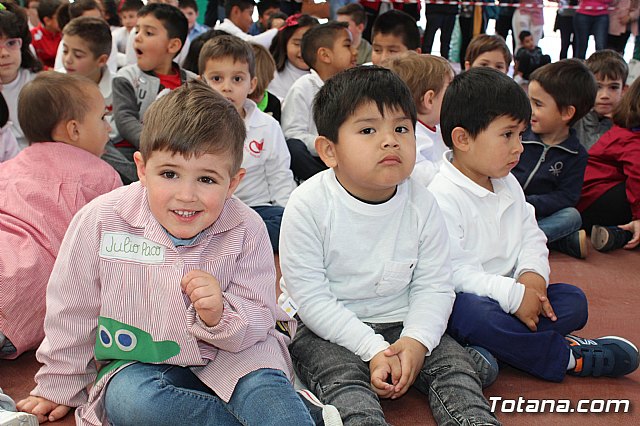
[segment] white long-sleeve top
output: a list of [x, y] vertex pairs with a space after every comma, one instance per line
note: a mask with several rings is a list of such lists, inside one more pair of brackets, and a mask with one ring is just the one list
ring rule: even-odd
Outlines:
[[383, 204], [369, 204], [352, 197], [338, 182], [333, 170], [329, 169], [313, 176], [294, 191], [285, 210], [281, 226], [280, 257], [283, 278], [281, 282], [285, 297], [290, 296], [299, 306], [298, 313], [304, 324], [320, 337], [344, 347], [366, 361], [389, 346], [388, 342], [364, 323], [381, 323], [404, 322], [402, 336], [412, 337], [426, 346], [430, 353], [438, 344], [445, 330], [454, 300], [454, 290], [452, 285], [448, 235], [437, 203], [426, 189], [409, 178], [398, 185], [396, 194]]
[[35, 78], [36, 74], [28, 69], [20, 68], [17, 77], [12, 82], [4, 83], [0, 89], [7, 104], [9, 112], [9, 116], [10, 128], [21, 150], [28, 146], [29, 143], [26, 139], [22, 130], [21, 125], [28, 125], [28, 123], [19, 123], [18, 116], [18, 111], [17, 107], [19, 94], [22, 88], [29, 82]]
[[224, 31], [245, 41], [259, 44], [268, 49], [270, 46], [273, 39], [278, 33], [278, 29], [273, 28], [257, 35], [251, 35], [243, 31], [229, 19], [225, 18], [223, 21], [215, 25], [214, 29]]
[[259, 110], [254, 102], [246, 99], [244, 107], [246, 114], [245, 122], [247, 133], [244, 145], [244, 152], [242, 167], [246, 169], [246, 174], [234, 194], [247, 205], [252, 206], [276, 205], [285, 207], [292, 191], [296, 186], [290, 166], [291, 157], [279, 124], [274, 118]]
[[447, 149], [443, 141], [440, 126], [436, 126], [434, 131], [419, 121], [417, 121], [415, 130], [416, 144], [416, 164], [412, 174], [412, 178], [427, 186], [429, 185], [435, 175], [438, 171], [444, 153]]
[[315, 146], [315, 141], [318, 135], [316, 125], [313, 119], [312, 106], [314, 97], [324, 84], [318, 73], [311, 69], [310, 73], [299, 78], [291, 87], [286, 96], [282, 104], [282, 108], [281, 119], [282, 129], [286, 139], [298, 139], [305, 143], [312, 155], [318, 156]]
[[270, 83], [267, 90], [274, 95], [282, 102], [286, 96], [289, 90], [296, 81], [301, 77], [310, 73], [310, 70], [303, 70], [296, 67], [287, 60], [282, 71], [276, 72], [274, 78]]
[[515, 313], [519, 307], [524, 294], [524, 285], [517, 282], [517, 277], [528, 271], [536, 272], [548, 282], [550, 270], [545, 235], [539, 228], [536, 221], [533, 207], [526, 202], [522, 189], [515, 177], [511, 174], [499, 179], [491, 179], [494, 192], [489, 191], [475, 183], [451, 164], [451, 150], [445, 154], [445, 158], [438, 173], [429, 186], [441, 209], [450, 235], [454, 285], [457, 292], [472, 293], [481, 296], [487, 296], [497, 301], [506, 313]]

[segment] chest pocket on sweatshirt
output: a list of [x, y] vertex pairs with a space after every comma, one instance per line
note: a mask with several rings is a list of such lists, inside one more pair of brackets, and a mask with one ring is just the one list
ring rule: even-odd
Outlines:
[[376, 284], [375, 293], [380, 296], [388, 296], [397, 293], [406, 287], [410, 282], [416, 265], [417, 259], [410, 259], [402, 262], [394, 261], [385, 262], [383, 273], [380, 281]]

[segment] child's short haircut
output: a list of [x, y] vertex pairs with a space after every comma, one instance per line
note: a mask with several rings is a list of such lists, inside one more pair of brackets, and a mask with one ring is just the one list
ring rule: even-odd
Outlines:
[[195, 0], [179, 0], [179, 8], [182, 9], [190, 8], [194, 10], [197, 14], [199, 12], [197, 4]]
[[606, 78], [613, 81], [617, 80], [621, 80], [623, 85], [626, 83], [629, 71], [628, 65], [621, 54], [611, 49], [604, 49], [606, 50], [595, 51], [586, 61], [586, 65], [597, 78], [604, 79]]
[[531, 32], [527, 31], [528, 30], [524, 30], [519, 33], [518, 37], [521, 43], [524, 42], [524, 39], [532, 35]]
[[233, 176], [240, 168], [243, 157], [244, 142], [246, 135], [245, 123], [235, 108], [234, 105], [200, 80], [193, 79], [155, 101], [144, 114], [144, 125], [140, 139], [140, 150], [144, 161], [148, 160], [154, 151], [168, 151], [174, 154], [180, 154], [188, 158], [208, 153], [217, 154], [228, 154], [232, 160], [232, 168], [230, 172]]
[[70, 3], [68, 11], [70, 20], [82, 16], [84, 12], [92, 10], [103, 10], [101, 4], [96, 0], [77, 0], [72, 3]]
[[497, 35], [480, 34], [471, 40], [467, 48], [465, 57], [465, 61], [468, 61], [471, 65], [481, 55], [487, 52], [498, 50], [503, 54], [507, 68], [512, 61], [512, 55], [510, 50], [505, 41], [501, 36]]
[[87, 87], [96, 87], [95, 83], [84, 77], [52, 71], [45, 71], [37, 74], [35, 78], [21, 89], [18, 99], [18, 119], [27, 140], [32, 143], [53, 141], [52, 132], [57, 125], [72, 119], [82, 122], [87, 111], [91, 108], [86, 92]]
[[120, 4], [118, 11], [119, 12], [133, 11], [138, 12], [143, 6], [144, 8], [144, 3], [140, 0], [123, 0], [125, 1]]
[[364, 8], [361, 4], [357, 3], [350, 3], [346, 5], [339, 8], [336, 12], [337, 15], [345, 15], [349, 16], [352, 21], [357, 25], [364, 24], [366, 27], [367, 19], [366, 14]]
[[52, 18], [56, 13], [62, 2], [61, 0], [41, 0], [37, 8], [38, 17], [44, 24], [44, 18]]
[[409, 50], [417, 50], [420, 46], [420, 35], [418, 27], [414, 18], [404, 12], [397, 10], [390, 10], [378, 16], [374, 23], [372, 29], [372, 39], [378, 34], [390, 34], [401, 38], [405, 47]]
[[344, 30], [348, 31], [348, 23], [342, 22], [331, 21], [311, 28], [303, 35], [301, 42], [301, 55], [306, 64], [314, 69], [317, 61], [317, 53], [319, 48], [327, 48], [332, 49], [337, 38]]
[[408, 87], [395, 73], [388, 69], [377, 66], [360, 66], [345, 70], [335, 75], [327, 81], [316, 95], [313, 102], [313, 116], [319, 135], [326, 137], [334, 143], [338, 143], [338, 135], [339, 129], [348, 118], [362, 105], [369, 102], [375, 103], [380, 113], [384, 114], [385, 108], [403, 111], [412, 121], [414, 128], [417, 119], [416, 108]]
[[250, 43], [251, 47], [253, 50], [255, 58], [255, 74], [257, 78], [257, 82], [255, 90], [247, 97], [253, 98], [263, 94], [266, 91], [269, 84], [274, 78], [276, 67], [274, 59], [266, 48], [260, 44]]
[[575, 108], [575, 114], [567, 125], [571, 126], [591, 110], [595, 102], [598, 88], [597, 83], [592, 73], [583, 62], [577, 59], [565, 59], [554, 63], [548, 64], [534, 71], [530, 76], [530, 82], [536, 81], [554, 100], [559, 110], [572, 106]]
[[199, 55], [198, 64], [199, 73], [201, 76], [204, 72], [208, 61], [224, 58], [231, 58], [236, 62], [247, 63], [250, 75], [253, 79], [255, 75], [255, 58], [253, 50], [249, 43], [237, 37], [230, 35], [221, 35], [210, 40], [205, 43]]
[[79, 17], [72, 20], [64, 27], [63, 34], [70, 36], [77, 36], [86, 42], [91, 53], [97, 58], [102, 55], [109, 55], [112, 47], [112, 38], [110, 28], [107, 22], [101, 19], [93, 17]]
[[441, 111], [441, 127], [443, 139], [447, 147], [452, 148], [453, 146], [451, 135], [452, 130], [457, 127], [463, 127], [474, 139], [496, 119], [505, 116], [510, 117], [520, 122], [529, 123], [531, 115], [531, 107], [527, 95], [517, 82], [502, 72], [488, 67], [475, 67], [454, 77], [447, 89], [444, 96]]
[[640, 79], [636, 79], [623, 96], [621, 101], [615, 109], [612, 120], [615, 124], [621, 127], [629, 129], [640, 127]]
[[453, 69], [448, 61], [440, 56], [428, 55], [426, 54], [422, 55], [410, 50], [399, 55], [386, 59], [382, 66], [390, 69], [397, 74], [407, 85], [413, 95], [413, 99], [417, 107], [422, 104], [423, 97], [427, 91], [432, 90], [437, 96], [454, 73]]
[[169, 39], [177, 38], [180, 39], [182, 46], [184, 46], [188, 33], [188, 21], [184, 14], [176, 7], [167, 4], [159, 3], [149, 3], [138, 11], [138, 16], [139, 18], [150, 15], [159, 20], [167, 31]]
[[232, 8], [236, 6], [242, 11], [251, 8], [255, 7], [255, 0], [224, 0], [225, 17], [230, 17]]

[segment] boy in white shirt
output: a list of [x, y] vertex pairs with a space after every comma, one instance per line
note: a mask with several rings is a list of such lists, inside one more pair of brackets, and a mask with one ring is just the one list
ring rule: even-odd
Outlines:
[[259, 110], [254, 102], [246, 98], [255, 88], [257, 81], [255, 74], [255, 57], [252, 47], [246, 42], [234, 36], [228, 35], [214, 38], [204, 45], [199, 55], [199, 68], [202, 80], [232, 102], [234, 106], [246, 123], [247, 135], [244, 146], [242, 166], [246, 171], [246, 175], [240, 183], [235, 194], [238, 198], [254, 209], [262, 218], [266, 225], [274, 252], [278, 252], [278, 246], [281, 218], [289, 197], [295, 186], [290, 166], [290, 155], [283, 135], [279, 125], [275, 119]]
[[379, 398], [399, 398], [412, 386], [429, 395], [431, 409], [438, 424], [498, 424], [482, 394], [474, 363], [465, 350], [444, 333], [454, 297], [452, 285], [447, 231], [435, 200], [424, 187], [410, 178], [416, 155], [414, 133], [416, 111], [408, 88], [392, 71], [373, 66], [352, 68], [330, 78], [314, 98], [313, 115], [319, 134], [315, 144], [318, 154], [330, 168], [313, 176], [294, 191], [283, 216], [280, 249], [282, 272], [283, 304], [293, 303], [299, 306], [300, 329], [289, 348], [298, 376], [325, 404], [329, 401], [338, 409], [345, 425], [364, 424], [386, 425]]
[[615, 336], [590, 340], [571, 335], [573, 331], [582, 328], [587, 320], [587, 299], [578, 287], [562, 283], [548, 285], [550, 269], [545, 234], [538, 228], [532, 206], [526, 203], [520, 184], [510, 172], [518, 162], [523, 149], [521, 138], [531, 117], [531, 108], [526, 93], [505, 73], [480, 66], [455, 77], [447, 90], [443, 101], [441, 126], [445, 143], [452, 148], [429, 188], [442, 210], [451, 239], [453, 279], [457, 294], [447, 331], [461, 343], [483, 346], [499, 360], [545, 380], [560, 382], [568, 374], [580, 376], [622, 376], [638, 368], [638, 350], [630, 342]]
[[215, 25], [214, 29], [221, 30], [244, 40], [263, 45], [264, 47], [269, 48], [273, 39], [278, 32], [278, 28], [273, 28], [254, 36], [248, 33], [253, 23], [252, 17], [255, 6], [255, 0], [226, 0], [224, 4], [226, 18], [221, 22]]

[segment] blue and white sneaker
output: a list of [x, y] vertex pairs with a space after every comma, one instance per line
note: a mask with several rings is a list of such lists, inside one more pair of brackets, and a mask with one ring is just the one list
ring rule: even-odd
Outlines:
[[39, 424], [36, 416], [32, 414], [21, 412], [16, 412], [16, 407], [14, 401], [0, 389], [0, 426], [38, 426]]
[[483, 388], [491, 386], [497, 379], [499, 371], [499, 367], [497, 359], [486, 349], [480, 346], [470, 345], [465, 347], [466, 351], [470, 354], [475, 364], [475, 369], [480, 379]]
[[342, 426], [343, 424], [339, 412], [335, 406], [322, 404], [312, 392], [306, 389], [297, 390], [298, 394], [307, 407], [313, 419], [317, 426]]
[[611, 377], [617, 377], [629, 374], [637, 369], [639, 365], [638, 348], [627, 340], [616, 336], [606, 336], [595, 339], [587, 339], [572, 335], [565, 336], [576, 359], [576, 367], [566, 373], [577, 376], [591, 376], [598, 377], [602, 376]]

